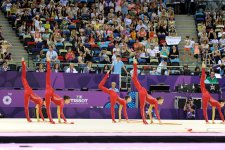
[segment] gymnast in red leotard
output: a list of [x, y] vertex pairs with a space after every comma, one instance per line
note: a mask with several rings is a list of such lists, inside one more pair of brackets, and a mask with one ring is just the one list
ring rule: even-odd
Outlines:
[[[68, 123], [63, 113], [63, 110], [64, 104], [69, 104], [70, 102], [70, 97], [68, 96], [64, 96], [64, 98], [61, 98], [59, 95], [55, 94], [54, 90], [51, 85], [51, 81], [50, 77], [51, 75], [50, 60], [51, 59], [47, 58], [47, 65], [46, 82], [46, 91], [45, 96], [46, 104], [47, 114], [50, 121], [50, 123], [55, 124], [55, 123], [52, 118], [51, 113], [50, 106], [51, 100], [56, 106], [57, 104], [57, 112], [58, 118], [58, 122], [61, 123], [61, 117], [63, 118], [64, 122], [64, 123]], [[73, 124], [73, 122], [69, 123], [72, 124]]]
[[[160, 115], [159, 117], [158, 110], [158, 104], [162, 104], [164, 100], [162, 97], [153, 98], [152, 96], [148, 94], [147, 90], [143, 87], [141, 85], [138, 80], [137, 75], [137, 61], [134, 57], [133, 61], [134, 65], [133, 63], [133, 70], [134, 68], [132, 79], [135, 86], [138, 92], [140, 101], [140, 108], [142, 119], [144, 124], [148, 124], [146, 120], [145, 113], [145, 106], [146, 100], [150, 105], [149, 111], [151, 111], [152, 107], [156, 108], [155, 109], [155, 112], [158, 120], [159, 120], [160, 125], [161, 124]], [[151, 123], [153, 123], [152, 119], [150, 118], [151, 119]]]
[[126, 108], [127, 108], [126, 105], [127, 104], [126, 100], [123, 99], [119, 97], [117, 93], [114, 90], [106, 88], [104, 85], [105, 84], [107, 79], [109, 76], [109, 70], [107, 73], [99, 84], [98, 88], [99, 86], [99, 90], [100, 89], [104, 92], [110, 95], [111, 112], [111, 116], [113, 123], [116, 123], [115, 118], [115, 112], [114, 107], [117, 101], [121, 106], [122, 104], [124, 111], [124, 115], [127, 121], [128, 121], [128, 118]]
[[41, 98], [33, 92], [32, 88], [29, 85], [26, 78], [26, 65], [23, 57], [22, 59], [22, 77], [21, 75], [22, 82], [24, 89], [24, 108], [26, 117], [28, 122], [32, 122], [29, 115], [29, 100], [33, 101], [36, 105], [36, 115], [38, 123], [40, 121], [39, 118], [39, 114], [44, 122], [44, 118], [42, 112], [42, 107], [43, 103], [42, 98]]
[[223, 115], [221, 111], [221, 107], [225, 106], [224, 105], [224, 102], [219, 102], [214, 99], [210, 94], [206, 88], [205, 85], [204, 80], [205, 82], [206, 76], [205, 70], [206, 66], [204, 62], [202, 62], [202, 72], [200, 81], [200, 85], [202, 94], [202, 103], [203, 115], [205, 120], [208, 125], [209, 121], [208, 123], [208, 118], [207, 111], [208, 103], [211, 104], [212, 108], [212, 123], [214, 123], [215, 113], [215, 106], [218, 109], [221, 119], [223, 122], [224, 124], [224, 119]]

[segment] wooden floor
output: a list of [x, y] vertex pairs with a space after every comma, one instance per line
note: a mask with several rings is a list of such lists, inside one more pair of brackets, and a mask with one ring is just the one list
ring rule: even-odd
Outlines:
[[0, 124], [1, 126], [0, 131], [0, 135], [8, 134], [12, 134], [12, 136], [16, 133], [21, 133], [21, 135], [30, 134], [34, 135], [37, 134], [66, 134], [66, 133], [71, 134], [75, 133], [78, 134], [89, 135], [94, 134], [92, 135], [99, 134], [125, 134], [129, 135], [136, 134], [155, 134], [153, 133], [162, 134], [168, 134], [175, 133], [179, 134], [196, 133], [220, 133], [225, 135], [225, 125], [219, 123], [222, 121], [216, 121], [216, 124], [207, 124], [202, 120], [162, 120], [162, 125], [157, 124], [158, 120], [155, 120], [155, 124], [144, 125], [141, 120], [132, 120], [128, 123], [124, 121], [120, 123], [114, 123], [109, 119], [70, 119], [67, 121], [73, 121], [75, 124], [51, 124], [48, 122], [37, 122], [34, 118], [32, 123], [28, 123], [25, 119], [0, 119]]

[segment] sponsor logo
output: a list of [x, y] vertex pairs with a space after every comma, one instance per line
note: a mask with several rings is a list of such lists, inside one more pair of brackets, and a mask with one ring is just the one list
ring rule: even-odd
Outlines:
[[12, 102], [12, 98], [9, 96], [4, 96], [3, 99], [3, 104], [8, 105], [10, 105]]
[[76, 97], [75, 98], [71, 98], [71, 104], [88, 104], [88, 99], [83, 97], [82, 95], [76, 95]]

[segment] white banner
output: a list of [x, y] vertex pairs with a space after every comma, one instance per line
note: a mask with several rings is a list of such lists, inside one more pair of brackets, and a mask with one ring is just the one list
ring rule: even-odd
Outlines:
[[167, 45], [178, 45], [180, 43], [181, 39], [180, 35], [178, 38], [178, 36], [176, 37], [170, 36], [166, 36], [166, 41]]

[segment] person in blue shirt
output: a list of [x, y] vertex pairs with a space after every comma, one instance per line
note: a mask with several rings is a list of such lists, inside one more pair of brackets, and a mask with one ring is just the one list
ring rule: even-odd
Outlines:
[[[125, 67], [123, 61], [122, 63], [121, 58], [119, 54], [118, 56], [117, 54], [116, 59], [117, 60], [113, 61], [112, 66], [110, 70], [111, 70], [113, 74], [117, 74], [121, 75], [122, 69], [123, 68], [127, 75], [128, 73]], [[113, 68], [113, 72], [112, 70]]]
[[117, 87], [116, 89], [116, 82], [112, 82], [111, 84], [111, 88], [109, 88], [109, 89], [114, 91], [118, 93], [119, 91]]

